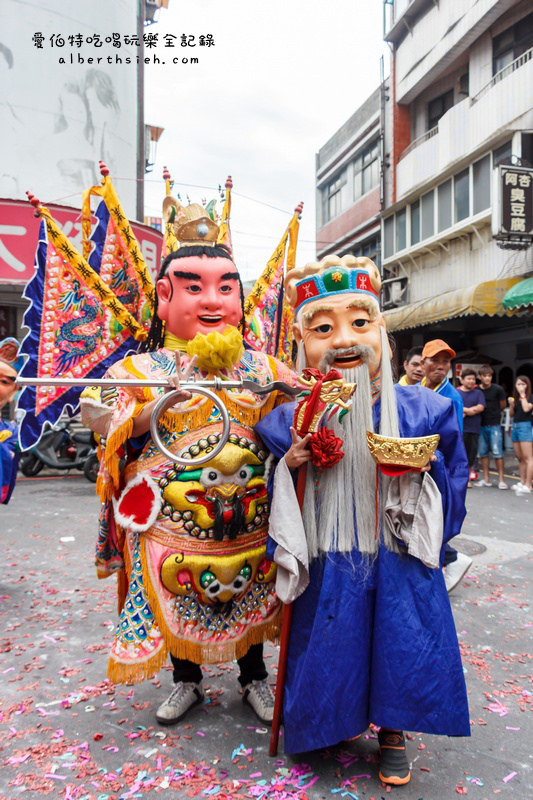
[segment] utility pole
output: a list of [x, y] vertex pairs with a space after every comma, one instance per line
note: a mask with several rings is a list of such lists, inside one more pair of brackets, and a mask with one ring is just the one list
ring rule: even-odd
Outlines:
[[136, 180], [136, 219], [141, 222], [144, 222], [144, 186], [145, 164], [145, 136], [144, 113], [144, 40], [143, 40], [145, 17], [145, 7], [144, 0], [137, 0], [137, 33], [139, 41], [139, 62], [137, 66], [137, 147]]

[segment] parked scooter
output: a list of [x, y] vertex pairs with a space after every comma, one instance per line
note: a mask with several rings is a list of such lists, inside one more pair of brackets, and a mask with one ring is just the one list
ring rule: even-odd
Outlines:
[[23, 474], [27, 477], [35, 476], [46, 466], [53, 469], [64, 470], [76, 469], [83, 471], [88, 480], [96, 481], [94, 463], [98, 463], [94, 438], [91, 431], [79, 431], [73, 432], [69, 421], [61, 422], [44, 432], [39, 442], [31, 449], [21, 454], [19, 466]]

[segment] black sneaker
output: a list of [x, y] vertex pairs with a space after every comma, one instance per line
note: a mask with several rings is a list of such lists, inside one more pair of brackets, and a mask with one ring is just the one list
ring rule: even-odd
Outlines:
[[380, 764], [379, 777], [385, 784], [398, 785], [402, 785], [407, 784], [410, 780], [410, 769], [406, 754], [405, 739], [402, 731], [381, 728], [378, 734], [378, 738], [380, 749]]

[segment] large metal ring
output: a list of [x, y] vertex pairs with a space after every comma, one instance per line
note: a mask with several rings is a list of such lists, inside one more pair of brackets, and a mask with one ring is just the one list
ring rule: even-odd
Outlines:
[[167, 449], [161, 440], [158, 428], [158, 422], [161, 415], [176, 402], [176, 396], [179, 390], [175, 390], [164, 394], [154, 407], [150, 421], [150, 430], [153, 441], [158, 448], [171, 462], [185, 467], [196, 466], [207, 463], [221, 452], [228, 440], [230, 432], [230, 421], [227, 409], [220, 398], [211, 390], [204, 387], [184, 384], [183, 387], [195, 394], [200, 394], [211, 400], [220, 411], [223, 424], [223, 429], [220, 441], [208, 454], [192, 459], [186, 459], [178, 456]]

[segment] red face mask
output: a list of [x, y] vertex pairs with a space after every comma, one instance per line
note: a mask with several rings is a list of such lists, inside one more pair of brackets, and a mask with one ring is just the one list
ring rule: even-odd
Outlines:
[[223, 332], [228, 325], [238, 327], [242, 315], [240, 285], [236, 268], [232, 261], [223, 257], [192, 256], [173, 260], [167, 270], [167, 275], [158, 281], [156, 287], [158, 299], [158, 315], [166, 324], [167, 331], [182, 339], [191, 340], [198, 333], [207, 334], [213, 331]]

